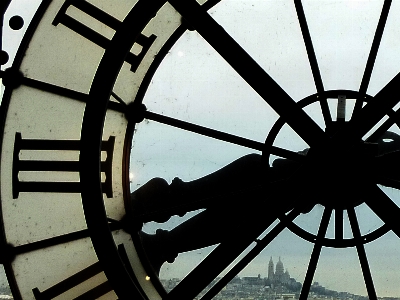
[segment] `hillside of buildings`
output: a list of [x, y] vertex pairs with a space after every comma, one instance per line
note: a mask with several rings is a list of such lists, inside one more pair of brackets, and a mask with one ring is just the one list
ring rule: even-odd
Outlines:
[[[280, 257], [275, 267], [272, 256], [268, 265], [268, 276], [262, 279], [261, 275], [251, 277], [236, 277], [228, 283], [224, 289], [213, 299], [220, 300], [286, 300], [299, 299], [300, 294], [302, 287], [301, 283], [290, 277], [289, 271], [284, 269], [283, 264]], [[353, 294], [346, 292], [336, 291], [328, 289], [317, 282], [314, 282], [311, 287], [308, 299], [317, 300], [368, 300], [368, 297]], [[166, 290], [169, 291], [179, 284], [180, 279], [174, 278], [175, 279], [161, 280], [161, 281]], [[220, 279], [218, 278], [196, 298], [199, 299]], [[379, 298], [379, 300], [400, 300], [400, 298], [390, 298]]]

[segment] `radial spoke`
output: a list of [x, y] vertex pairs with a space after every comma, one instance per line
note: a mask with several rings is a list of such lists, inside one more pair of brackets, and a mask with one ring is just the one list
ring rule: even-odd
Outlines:
[[370, 270], [369, 265], [364, 246], [362, 242], [361, 233], [359, 227], [358, 221], [355, 213], [354, 208], [348, 208], [348, 215], [354, 238], [358, 241], [356, 246], [364, 278], [365, 284], [367, 289], [368, 295], [370, 300], [376, 300], [377, 297], [372, 277]]
[[243, 258], [231, 269], [227, 273], [227, 274], [218, 281], [201, 299], [206, 300], [212, 299], [236, 276], [266, 247], [269, 245], [272, 240], [276, 237], [287, 227], [288, 223], [292, 221], [301, 213], [301, 209], [296, 208], [290, 212], [287, 216], [282, 217], [280, 222], [262, 239], [258, 241], [256, 246]]
[[[89, 229], [85, 229], [83, 230], [74, 232], [42, 240], [30, 243], [17, 246], [14, 247], [13, 253], [17, 255], [53, 246], [66, 243], [85, 238], [90, 237]], [[110, 230], [114, 231], [122, 228], [120, 222], [109, 223]]]
[[228, 240], [220, 244], [190, 273], [169, 293], [165, 300], [180, 299], [192, 299], [196, 296], [209, 284], [230, 264], [258, 237], [269, 224], [265, 224], [265, 226], [256, 228], [252, 226], [246, 226], [246, 230], [242, 227], [240, 231], [235, 232]]
[[197, 31], [236, 71], [289, 125], [309, 146], [319, 145], [322, 142], [327, 142], [328, 138], [323, 131], [290, 97], [251, 57], [195, 0], [182, 1], [180, 0], [169, 0], [172, 5]]
[[119, 97], [116, 93], [112, 91], [111, 94], [111, 96], [115, 98], [115, 100], [117, 100], [122, 107], [126, 109], [127, 107], [127, 105], [125, 101]]
[[84, 102], [87, 102], [88, 95], [87, 94], [65, 88], [37, 80], [25, 77], [22, 78], [22, 83], [23, 85], [31, 87], [54, 94], [67, 97], [76, 100]]
[[325, 236], [328, 226], [330, 218], [332, 213], [332, 209], [325, 208], [321, 221], [317, 236], [317, 240], [316, 240], [310, 260], [307, 272], [300, 295], [299, 300], [307, 300], [310, 289], [317, 265], [322, 247], [322, 240]]
[[[59, 86], [34, 79], [25, 77], [21, 77], [21, 84], [30, 87], [47, 92], [57, 95], [65, 97], [82, 102], [86, 103], [88, 99], [88, 95], [84, 93], [69, 89]], [[125, 107], [121, 104], [110, 101], [108, 107], [109, 109], [121, 112], [125, 112]]]
[[366, 203], [379, 218], [390, 227], [393, 232], [400, 238], [400, 224], [398, 221], [400, 214], [400, 209], [377, 185], [367, 185], [364, 196]]
[[355, 114], [361, 110], [363, 102], [363, 98], [367, 91], [376, 58], [384, 30], [388, 14], [391, 6], [392, 0], [385, 0], [383, 6], [382, 10], [378, 24], [373, 41], [369, 55], [364, 73], [360, 87], [359, 91], [360, 97], [356, 101], [354, 109]]
[[343, 240], [343, 215], [344, 217], [343, 211], [344, 213], [343, 209], [335, 209], [335, 239], [339, 241], [339, 242]]
[[[192, 132], [206, 136], [223, 141], [246, 147], [254, 150], [263, 151], [265, 147], [263, 143], [244, 138], [205, 127], [188, 122], [183, 121], [151, 112], [147, 111], [144, 114], [146, 119], [154, 121], [175, 127]], [[273, 146], [270, 148], [271, 154], [288, 159], [299, 162], [304, 160], [305, 156], [295, 152], [284, 149], [277, 147]]]
[[[324, 88], [319, 68], [313, 45], [309, 30], [306, 19], [301, 0], [294, 0], [295, 5], [304, 41], [310, 64], [311, 70], [313, 74], [315, 85], [318, 93], [324, 93]], [[332, 119], [328, 105], [326, 97], [324, 97], [319, 100], [321, 109], [324, 119], [326, 127], [332, 122]]]

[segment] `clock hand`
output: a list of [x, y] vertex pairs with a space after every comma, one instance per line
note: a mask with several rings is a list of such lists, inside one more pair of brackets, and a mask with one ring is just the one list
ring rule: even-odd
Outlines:
[[[153, 235], [140, 232], [143, 247], [148, 258], [154, 270], [158, 273], [163, 263], [167, 261], [172, 263], [179, 253], [187, 252], [217, 244], [229, 241], [231, 235], [235, 233], [244, 236], [244, 240], [238, 243], [245, 247], [256, 239], [280, 215], [292, 209], [295, 203], [296, 195], [289, 190], [283, 191], [287, 183], [280, 182], [278, 183], [271, 183], [267, 191], [262, 187], [247, 189], [245, 193], [234, 193], [229, 199], [232, 205], [226, 205], [226, 203], [221, 203], [211, 206], [169, 231], [160, 229]], [[268, 198], [268, 201], [260, 201], [260, 199]]]
[[[245, 199], [246, 205], [240, 207], [242, 213], [241, 217], [233, 220], [233, 225], [239, 225], [226, 231], [220, 244], [193, 270], [169, 293], [166, 299], [182, 299], [183, 295], [187, 295], [189, 299], [193, 298], [200, 292], [225, 269], [253, 242], [262, 234], [265, 230], [282, 212], [290, 210], [289, 206], [292, 206], [296, 195], [292, 192], [297, 189], [289, 189], [287, 184], [279, 184], [282, 182], [274, 182], [269, 185], [269, 192], [274, 195], [278, 195], [278, 198], [270, 197], [269, 207], [260, 208], [252, 205], [247, 204], [251, 197]], [[296, 211], [294, 216], [291, 212], [293, 218], [299, 214]], [[287, 192], [287, 197], [281, 195]]]
[[[272, 168], [264, 163], [261, 155], [255, 154], [251, 154], [242, 157], [215, 172], [190, 182], [184, 182], [176, 177], [169, 186], [165, 179], [158, 178], [154, 178], [131, 194], [131, 206], [129, 219], [136, 223], [137, 229], [141, 228], [142, 223], [153, 221], [160, 222], [165, 222], [173, 215], [178, 215], [182, 216], [188, 212], [200, 209], [222, 206], [226, 207], [231, 206], [240, 205], [240, 197], [245, 197], [248, 192], [257, 189], [261, 189], [264, 184], [271, 181], [277, 181], [289, 177], [294, 170], [299, 167], [299, 163], [284, 159], [275, 160]], [[256, 201], [263, 201], [259, 199]]]
[[[309, 189], [309, 185], [302, 186], [290, 179], [285, 181], [271, 182], [264, 186], [260, 185], [251, 187], [231, 194], [231, 197], [225, 196], [225, 200], [214, 205], [207, 203], [207, 209], [181, 224], [170, 231], [158, 230], [155, 235], [140, 232], [142, 243], [152, 267], [158, 273], [163, 263], [167, 261], [172, 263], [179, 253], [191, 251], [220, 243], [224, 245], [228, 244], [227, 232], [242, 232], [247, 238], [241, 240], [242, 246], [237, 247], [238, 252], [244, 247], [254, 241], [260, 233], [274, 221], [279, 213], [284, 213], [298, 206], [304, 207], [304, 201], [300, 201]], [[388, 132], [379, 140], [380, 152], [384, 154], [375, 158], [375, 163], [381, 168], [383, 172], [390, 171], [391, 166], [386, 163], [400, 156], [399, 145], [400, 137], [393, 133]], [[230, 174], [241, 174], [248, 167], [250, 171], [260, 165], [261, 156], [255, 155], [249, 155], [234, 162], [221, 170], [219, 174], [211, 174], [209, 181], [218, 183], [218, 179], [227, 179], [222, 184], [229, 182]], [[269, 171], [274, 175], [286, 177], [299, 167], [299, 163], [281, 159], [276, 159]], [[387, 214], [383, 213], [376, 208], [373, 203], [368, 204], [377, 211], [382, 218], [387, 218]], [[388, 137], [392, 139], [392, 143], [384, 142]], [[197, 183], [197, 189], [205, 185]], [[253, 223], [254, 218], [262, 221]], [[365, 147], [367, 152], [372, 147]], [[233, 256], [237, 254], [235, 249]], [[268, 201], [263, 200], [266, 196]], [[226, 265], [222, 264], [221, 269]], [[308, 151], [303, 151], [304, 155]]]

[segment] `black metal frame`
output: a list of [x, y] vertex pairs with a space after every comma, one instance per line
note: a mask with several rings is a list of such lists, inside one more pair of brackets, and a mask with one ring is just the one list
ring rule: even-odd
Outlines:
[[[106, 50], [93, 81], [83, 118], [81, 136], [82, 146], [80, 154], [81, 169], [80, 173], [81, 183], [85, 188], [82, 192], [82, 200], [87, 224], [97, 256], [102, 263], [106, 274], [115, 291], [120, 299], [145, 298], [131, 278], [121, 259], [108, 226], [102, 195], [101, 187], [98, 180], [99, 169], [100, 145], [107, 106], [113, 86], [125, 57], [133, 45], [136, 37], [138, 37], [148, 22], [166, 1], [147, 1], [140, 0], [129, 13], [112, 39], [110, 45]], [[132, 39], [126, 37], [131, 35]]]
[[[300, 136], [312, 146], [325, 148], [327, 144], [331, 144], [325, 135], [299, 108], [286, 94], [235, 42], [224, 30], [195, 3], [187, 3], [183, 4], [177, 1], [169, 1], [191, 24], [232, 66], [253, 88], [261, 94], [264, 98], [294, 129]], [[193, 124], [158, 115], [150, 112], [145, 112], [144, 117], [149, 119], [208, 136], [259, 150], [263, 148], [260, 144], [249, 143], [243, 139], [219, 132]], [[348, 147], [370, 128], [372, 124], [398, 101], [391, 103], [377, 114], [375, 110], [377, 108], [376, 101], [370, 101], [375, 103], [367, 105], [364, 115], [358, 118], [363, 124], [357, 126], [354, 120], [350, 126], [352, 136], [348, 134], [339, 133], [335, 139], [342, 149], [344, 143]], [[323, 86], [304, 14], [300, 1], [295, 1], [296, 7], [316, 85], [319, 92], [323, 92]], [[366, 90], [382, 33], [390, 4], [385, 3], [366, 69], [364, 76], [362, 87]], [[316, 244], [309, 267], [306, 283], [301, 298], [307, 297], [308, 293], [307, 287], [310, 283], [316, 267], [322, 242], [327, 225], [321, 225]], [[192, 276], [188, 276], [196, 279], [186, 280], [185, 286], [191, 286], [191, 295], [188, 289], [178, 287], [169, 294], [167, 298], [177, 297], [185, 295], [187, 297], [196, 296], [196, 291], [193, 291], [193, 283], [198, 280], [198, 276]], [[268, 97], [254, 79], [264, 78], [263, 82], [268, 82], [270, 88], [274, 89], [275, 94], [281, 95], [279, 103]], [[326, 96], [319, 100], [326, 124], [331, 123], [331, 118], [328, 117]], [[377, 298], [373, 288], [368, 290], [371, 299]], [[365, 271], [366, 260], [362, 259], [360, 254], [360, 261]], [[365, 122], [373, 115], [377, 116], [373, 122]], [[373, 282], [366, 279], [370, 276], [364, 275], [369, 286]], [[234, 54], [228, 53], [227, 49], [230, 50], [234, 49]], [[364, 246], [357, 245], [357, 250]], [[92, 93], [97, 87], [93, 86]], [[391, 87], [385, 90], [391, 91]], [[354, 230], [356, 236], [358, 231]], [[201, 290], [200, 287], [194, 290]]]
[[[114, 243], [111, 233], [112, 227], [106, 217], [103, 202], [103, 197], [99, 175], [101, 171], [99, 166], [103, 124], [107, 108], [124, 111], [123, 105], [109, 101], [113, 86], [121, 66], [135, 39], [166, 0], [140, 0], [124, 21], [107, 48], [93, 82], [89, 96], [24, 78], [23, 84], [32, 85], [87, 102], [83, 123], [80, 162], [81, 184], [86, 187], [82, 192], [83, 203], [89, 232], [72, 234], [66, 239], [75, 239], [90, 234], [101, 263], [110, 282], [120, 298], [145, 298], [126, 268]], [[361, 110], [366, 93], [386, 21], [390, 8], [391, 0], [385, 0], [359, 91], [355, 92], [357, 99], [354, 117], [347, 125], [345, 130], [341, 130], [332, 138], [328, 137], [301, 108], [258, 65], [195, 1], [185, 1], [171, 0], [169, 1], [184, 17], [215, 49], [262, 97], [304, 140], [320, 153], [305, 165], [305, 170], [325, 159], [324, 152], [329, 148], [340, 149], [345, 151], [361, 139], [386, 113], [391, 117], [371, 137], [371, 141], [397, 121], [399, 113], [392, 110], [399, 100], [394, 97], [385, 97], [395, 93], [400, 78], [399, 74]], [[352, 246], [356, 247], [360, 260], [368, 293], [370, 299], [377, 299], [364, 248], [364, 244], [392, 230], [400, 237], [400, 226], [391, 220], [393, 213], [399, 214], [400, 210], [392, 201], [374, 187], [367, 187], [368, 192], [392, 209], [390, 213], [377, 204], [376, 200], [369, 198], [365, 201], [377, 215], [384, 221], [385, 225], [369, 236], [361, 237], [354, 210], [349, 209], [349, 216], [354, 236]], [[260, 151], [300, 162], [305, 161], [303, 157], [294, 152], [268, 145], [269, 139], [265, 144], [208, 128], [146, 111], [143, 116], [144, 118], [203, 135]], [[330, 92], [325, 91], [323, 85], [301, 1], [294, 0], [317, 91], [325, 123], [328, 127], [332, 121], [327, 104]], [[213, 253], [214, 259], [207, 260], [164, 299], [193, 298], [214, 278], [199, 281], [199, 276], [204, 276], [201, 270], [210, 268], [210, 261], [219, 260], [232, 246], [229, 242], [218, 247]], [[291, 221], [301, 212], [295, 209], [288, 215], [282, 217], [281, 221], [251, 253], [240, 262], [205, 295], [202, 299], [211, 299], [286, 226], [291, 229]], [[317, 236], [304, 238], [315, 243], [300, 299], [306, 299], [317, 265], [321, 248], [326, 242], [325, 233], [332, 210], [326, 208]], [[137, 101], [141, 102], [150, 80], [163, 57], [154, 62], [139, 91]], [[4, 263], [9, 281], [15, 298], [19, 300], [20, 296], [8, 263]], [[40, 19], [41, 14], [37, 13], [23, 41], [26, 46]], [[23, 57], [24, 45], [18, 52], [12, 68], [18, 68]], [[331, 246], [338, 247], [346, 247], [351, 246], [341, 239], [337, 239]], [[8, 101], [1, 106], [2, 124], [3, 130]], [[126, 160], [124, 184], [126, 194], [129, 186], [126, 176], [129, 167]], [[251, 239], [244, 238], [240, 241], [244, 246], [258, 237], [254, 235]], [[5, 248], [5, 235], [3, 227], [0, 234]], [[39, 10], [44, 11], [50, 1], [45, 1]], [[6, 90], [5, 99], [9, 97], [10, 91]], [[216, 266], [213, 273], [219, 275]], [[31, 251], [22, 248], [18, 251]], [[38, 244], [31, 247], [43, 247]], [[125, 36], [133, 36], [131, 40]], [[269, 85], [266, 93], [265, 85]], [[338, 213], [338, 218], [344, 214]]]
[[[366, 92], [390, 7], [390, 1], [385, 1], [360, 88], [359, 92], [341, 91], [350, 97], [353, 93], [358, 99], [355, 110], [358, 114], [359, 105], [368, 98], [370, 103], [362, 113], [352, 120], [347, 129], [351, 133], [339, 132], [333, 139], [336, 148], [343, 149], [349, 148], [358, 140], [387, 113], [391, 117], [367, 141], [375, 139], [397, 121], [398, 113], [390, 109], [396, 104], [398, 100], [386, 101], [387, 105], [378, 111], [378, 99], [384, 100], [384, 94], [389, 95], [393, 90], [398, 80], [398, 76], [373, 99], [365, 94]], [[269, 81], [269, 87], [277, 88], [272, 80], [265, 80], [266, 76], [259, 71], [257, 66], [223, 30], [194, 4], [183, 4], [176, 1], [169, 1], [192, 25], [233, 67], [258, 93], [257, 84], [251, 79], [262, 77], [264, 83]], [[370, 299], [377, 299], [363, 245], [381, 236], [391, 229], [398, 233], [398, 227], [377, 205], [369, 204], [386, 223], [384, 226], [365, 236], [360, 235], [355, 214], [352, 214], [353, 210], [349, 211], [354, 237], [351, 242], [344, 240], [337, 232], [337, 239], [330, 242], [325, 237], [326, 228], [333, 209], [327, 209], [322, 220], [318, 236], [308, 236], [306, 240], [316, 243], [309, 266], [305, 283], [300, 299], [307, 299], [309, 290], [319, 257], [320, 250], [323, 245], [334, 247], [346, 247], [355, 246], [358, 252], [368, 292]], [[324, 89], [303, 9], [300, 1], [294, 0], [295, 4], [318, 94], [326, 126], [331, 126], [332, 120], [327, 105], [327, 98], [331, 96]], [[249, 143], [237, 137], [197, 125], [184, 122], [150, 112], [145, 112], [144, 117], [151, 120], [228, 142], [258, 150], [263, 149], [271, 150], [273, 146], [268, 144], [263, 147], [256, 143]], [[312, 146], [325, 148], [333, 144], [307, 121], [301, 125], [310, 129], [308, 134], [297, 128], [293, 128], [300, 136]], [[172, 291], [167, 299], [183, 296], [196, 296], [196, 291], [189, 293], [189, 286], [193, 290], [200, 278], [195, 276], [193, 280], [184, 279], [186, 288], [178, 288]], [[230, 272], [230, 276], [226, 276], [205, 295], [202, 299], [210, 299], [235, 275], [241, 270], [239, 262]], [[284, 112], [281, 120], [289, 120], [294, 114], [296, 121], [301, 119], [301, 113], [293, 107], [293, 110], [288, 102], [283, 102], [289, 105], [292, 114]], [[285, 153], [281, 152], [273, 154], [300, 161], [302, 159], [293, 153]], [[279, 113], [283, 110], [278, 105], [264, 98]], [[343, 219], [343, 210], [336, 209], [336, 218]], [[230, 58], [233, 56], [242, 58], [237, 60], [243, 63], [236, 63]], [[250, 65], [251, 71], [242, 69], [243, 65]], [[229, 54], [226, 49], [232, 50], [232, 46], [235, 50], [233, 54]], [[307, 134], [318, 135], [317, 141]], [[287, 99], [286, 95], [281, 94], [280, 99]], [[292, 127], [301, 126], [292, 122]], [[196, 286], [197, 292], [203, 289]], [[288, 223], [288, 229], [294, 224]], [[386, 202], [391, 201], [386, 198]], [[280, 93], [279, 89], [275, 92]], [[187, 276], [191, 277], [192, 273]]]

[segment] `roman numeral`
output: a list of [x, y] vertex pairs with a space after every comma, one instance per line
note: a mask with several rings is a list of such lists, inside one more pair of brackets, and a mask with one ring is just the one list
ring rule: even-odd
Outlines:
[[[51, 151], [80, 151], [80, 140], [55, 140], [33, 139], [23, 139], [21, 133], [17, 132], [15, 136], [13, 159], [13, 168], [12, 172], [13, 180], [13, 199], [18, 198], [20, 192], [36, 192], [59, 193], [81, 193], [81, 187], [80, 182], [67, 182], [26, 181], [22, 181], [18, 178], [21, 172], [80, 172], [80, 165], [79, 161], [67, 160], [53, 161], [55, 160], [20, 160], [20, 154], [24, 151]], [[108, 198], [112, 198], [112, 162], [115, 139], [113, 135], [108, 140], [102, 142], [101, 151], [106, 152], [106, 158], [101, 163], [101, 170], [105, 175], [105, 180], [102, 184], [102, 189]]]
[[[37, 287], [32, 290], [36, 300], [49, 300], [54, 298], [68, 291], [98, 274], [102, 272], [102, 270], [99, 261], [88, 267], [69, 277], [47, 289], [41, 292]], [[112, 290], [112, 288], [108, 281], [105, 281], [79, 296], [74, 299], [96, 299], [106, 294]]]
[[[110, 40], [87, 26], [67, 14], [68, 8], [72, 6], [78, 9], [112, 29], [117, 30], [120, 26], [121, 22], [117, 19], [103, 11], [97, 7], [84, 0], [67, 0], [60, 9], [52, 23], [55, 26], [62, 24], [72, 30], [104, 49], [109, 45]], [[140, 53], [136, 54], [129, 52], [125, 60], [125, 61], [131, 65], [131, 71], [135, 72], [149, 49], [157, 37], [153, 34], [148, 37], [140, 33], [136, 40], [136, 44], [140, 45], [141, 49]]]

